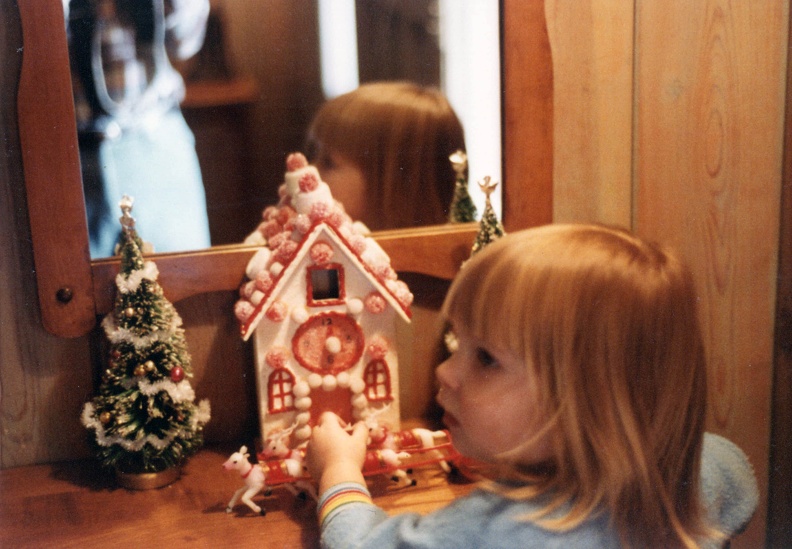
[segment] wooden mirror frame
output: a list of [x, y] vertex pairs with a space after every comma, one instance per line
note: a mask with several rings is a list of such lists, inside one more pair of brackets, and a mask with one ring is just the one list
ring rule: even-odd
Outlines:
[[[23, 35], [23, 58], [17, 102], [25, 184], [42, 322], [47, 331], [62, 338], [86, 335], [96, 324], [96, 317], [111, 310], [119, 258], [90, 260], [65, 27], [61, 0], [18, 2]], [[503, 221], [507, 231], [552, 222], [552, 163], [553, 93], [552, 64], [543, 1], [501, 0], [501, 52], [503, 140]], [[469, 253], [478, 224], [437, 226], [382, 232], [374, 235], [397, 271], [421, 273], [450, 280]], [[214, 247], [200, 251], [155, 255], [162, 285], [171, 301], [211, 291], [235, 291], [241, 283], [246, 264], [256, 249], [239, 245]]]

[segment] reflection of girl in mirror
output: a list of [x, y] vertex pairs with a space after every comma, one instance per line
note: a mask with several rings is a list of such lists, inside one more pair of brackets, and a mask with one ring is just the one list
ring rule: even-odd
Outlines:
[[136, 218], [144, 236], [158, 252], [199, 249], [211, 245], [203, 184], [192, 134], [178, 108], [184, 93], [184, 83], [168, 59], [181, 60], [194, 55], [202, 46], [209, 9], [209, 0], [63, 0], [68, 25], [69, 47], [90, 243], [91, 257], [113, 256], [120, 231], [116, 206], [123, 194], [133, 195], [136, 202]]
[[324, 181], [328, 183], [335, 198], [342, 203], [352, 219], [361, 221], [373, 230], [446, 223], [454, 191], [455, 173], [448, 157], [458, 150], [465, 150], [464, 135], [461, 123], [444, 95], [437, 90], [406, 82], [378, 82], [365, 84], [353, 91], [328, 101], [318, 111], [309, 129], [307, 148], [309, 159], [317, 166]]

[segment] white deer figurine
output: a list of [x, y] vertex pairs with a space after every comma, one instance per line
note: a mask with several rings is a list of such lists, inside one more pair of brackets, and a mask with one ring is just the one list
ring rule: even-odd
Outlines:
[[[260, 456], [265, 459], [279, 459], [283, 464], [286, 474], [291, 477], [298, 479], [307, 475], [303, 452], [298, 449], [290, 449], [285, 441], [297, 425], [294, 425], [289, 428], [274, 432], [268, 436]], [[315, 488], [309, 481], [298, 480], [293, 484], [287, 482], [286, 487], [290, 492], [296, 496], [302, 496], [306, 493], [312, 497], [315, 501], [318, 499]]]
[[409, 458], [410, 454], [401, 450], [397, 446], [391, 432], [386, 426], [379, 422], [378, 417], [390, 407], [389, 403], [381, 409], [370, 413], [363, 419], [369, 431], [369, 444], [376, 447], [377, 457], [385, 464], [394, 468], [392, 479], [402, 486], [414, 486], [417, 482], [408, 476], [408, 472], [404, 470], [402, 460]]
[[[383, 453], [383, 460], [390, 465], [397, 466], [401, 463], [394, 463], [397, 457], [400, 462], [404, 457], [398, 457], [402, 449], [396, 441], [394, 434], [384, 425], [379, 422], [377, 418], [387, 409], [389, 404], [380, 410], [371, 413], [364, 419], [369, 431], [370, 443], [380, 448], [382, 452], [388, 450], [397, 454], [393, 458], [389, 452], [386, 457]], [[414, 428], [407, 431], [415, 437], [419, 448], [429, 449], [435, 446], [435, 437], [444, 437], [445, 433], [441, 431], [434, 431], [424, 428]], [[443, 459], [443, 454], [438, 450], [430, 450], [428, 455], [438, 459], [438, 463], [445, 473], [451, 473], [451, 466]], [[396, 474], [400, 480], [404, 480], [404, 472], [399, 470]]]
[[[420, 448], [432, 448], [435, 444], [435, 437], [445, 437], [447, 434], [443, 431], [434, 431], [424, 428], [414, 428], [409, 431], [420, 441]], [[445, 473], [451, 473], [451, 466], [443, 459], [439, 459], [439, 464]], [[443, 453], [436, 449], [430, 451], [428, 454], [436, 458], [443, 458]]]
[[226, 512], [231, 513], [236, 503], [241, 497], [241, 501], [257, 514], [265, 515], [267, 511], [252, 501], [252, 497], [259, 493], [264, 488], [265, 482], [265, 474], [263, 469], [259, 466], [250, 463], [248, 451], [246, 446], [242, 446], [238, 452], [234, 452], [222, 466], [225, 471], [237, 470], [246, 483], [236, 491], [227, 505]]

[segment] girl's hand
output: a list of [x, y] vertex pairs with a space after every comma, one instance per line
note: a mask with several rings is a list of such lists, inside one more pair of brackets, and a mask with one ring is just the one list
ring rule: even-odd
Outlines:
[[361, 471], [365, 460], [368, 430], [364, 422], [357, 422], [350, 433], [345, 430], [341, 419], [335, 414], [331, 412], [324, 412], [320, 417], [319, 421], [313, 429], [312, 436], [307, 449], [306, 459], [309, 472], [313, 478], [319, 481], [319, 494], [323, 493], [327, 489], [341, 482], [357, 482], [365, 484]]

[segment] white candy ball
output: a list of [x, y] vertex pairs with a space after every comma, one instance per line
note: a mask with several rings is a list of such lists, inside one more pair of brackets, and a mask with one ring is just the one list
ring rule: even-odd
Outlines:
[[351, 402], [353, 406], [357, 409], [361, 409], [367, 407], [368, 401], [364, 394], [360, 393], [352, 397]]
[[371, 265], [390, 265], [390, 258], [373, 238], [367, 237], [365, 240], [366, 244], [366, 248], [361, 257], [363, 261]]
[[350, 388], [353, 393], [357, 394], [362, 393], [365, 388], [365, 383], [362, 378], [356, 376], [351, 378], [350, 383]]
[[308, 383], [310, 388], [315, 389], [322, 386], [322, 376], [316, 373], [313, 373], [308, 376]]
[[298, 414], [297, 415], [295, 419], [298, 425], [305, 425], [309, 423], [311, 415], [310, 412], [302, 412]]
[[292, 310], [291, 316], [293, 321], [300, 324], [304, 323], [307, 319], [309, 315], [307, 311], [304, 307], [297, 307]]
[[300, 381], [295, 384], [293, 389], [293, 393], [296, 398], [300, 398], [308, 396], [311, 392], [310, 387], [308, 383], [304, 381]]
[[341, 343], [339, 338], [335, 336], [331, 336], [326, 339], [325, 344], [326, 350], [330, 353], [334, 354], [338, 353], [341, 349]]
[[337, 380], [335, 376], [331, 375], [324, 376], [322, 386], [325, 391], [334, 391], [337, 387]]
[[255, 306], [257, 306], [261, 301], [264, 297], [265, 294], [259, 290], [256, 290], [251, 294], [250, 299], [251, 303]]
[[[268, 248], [260, 248], [253, 256], [248, 263], [246, 269], [246, 275], [249, 279], [254, 280], [259, 272], [265, 269], [270, 258], [271, 254], [271, 250]], [[255, 234], [261, 235], [257, 230]]]
[[312, 402], [311, 397], [302, 397], [304, 398], [299, 398], [295, 400], [295, 408], [301, 411], [305, 411], [310, 409]]
[[270, 272], [273, 276], [278, 277], [284, 268], [284, 266], [279, 262], [276, 261], [271, 264], [270, 268]]
[[340, 372], [336, 377], [339, 387], [344, 388], [348, 388], [351, 380], [350, 375], [346, 372]]
[[249, 246], [266, 246], [266, 240], [259, 230], [255, 230], [251, 233], [244, 239], [243, 244]]
[[352, 298], [347, 303], [347, 307], [349, 314], [356, 315], [362, 312], [363, 308], [363, 300], [356, 298]]

